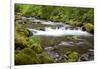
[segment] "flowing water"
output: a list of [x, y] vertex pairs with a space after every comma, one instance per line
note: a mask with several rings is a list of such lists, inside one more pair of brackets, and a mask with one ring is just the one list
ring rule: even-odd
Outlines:
[[60, 22], [54, 22], [45, 20], [41, 20], [34, 18], [29, 18], [32, 22], [29, 26], [28, 24], [28, 28], [31, 32], [32, 30], [33, 35], [39, 36], [40, 37], [42, 42], [41, 43], [44, 50], [50, 57], [54, 59], [54, 62], [62, 62], [64, 57], [65, 53], [69, 51], [74, 51], [79, 53], [80, 55], [80, 57], [78, 61], [89, 61], [94, 59], [94, 38], [93, 38], [94, 36], [86, 31], [81, 31], [83, 30], [79, 27], [75, 27], [68, 25], [65, 24]]

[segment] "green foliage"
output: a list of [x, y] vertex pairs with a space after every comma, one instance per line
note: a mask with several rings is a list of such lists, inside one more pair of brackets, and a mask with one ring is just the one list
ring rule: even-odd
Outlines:
[[[93, 20], [94, 16], [93, 13], [94, 15], [94, 9], [92, 8], [83, 8], [75, 7], [77, 8], [73, 7], [66, 7], [62, 6], [56, 7], [58, 6], [52, 6], [38, 5], [30, 5], [26, 4], [28, 5], [22, 4], [15, 4], [15, 9], [19, 9], [14, 11], [18, 13], [19, 12], [26, 16], [27, 15], [34, 16], [40, 18], [47, 19], [55, 21], [61, 21], [66, 23], [71, 21], [70, 20], [73, 22], [75, 21], [78, 22], [88, 22], [93, 23], [94, 18]], [[21, 11], [18, 11], [19, 10]]]

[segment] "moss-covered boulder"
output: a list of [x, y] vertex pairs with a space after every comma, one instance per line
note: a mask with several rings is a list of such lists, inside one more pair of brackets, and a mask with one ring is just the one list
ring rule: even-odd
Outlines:
[[22, 53], [26, 54], [30, 56], [31, 56], [32, 62], [32, 64], [38, 64], [42, 62], [40, 60], [37, 53], [31, 49], [30, 48], [26, 48], [22, 50]]
[[76, 62], [78, 60], [79, 56], [80, 55], [76, 52], [72, 52], [70, 51], [68, 52], [67, 52], [65, 56], [66, 60], [66, 62]]
[[41, 42], [39, 38], [35, 36], [31, 36], [33, 37], [29, 37], [27, 40], [28, 42], [28, 46], [37, 53], [41, 53], [43, 50], [41, 46]]
[[15, 49], [25, 49], [23, 48], [27, 47], [27, 42], [25, 37], [21, 36], [18, 34], [16, 34], [15, 39]]
[[36, 59], [37, 55], [36, 52], [29, 48], [24, 48], [22, 51], [22, 53], [24, 53], [32, 57], [35, 57]]
[[25, 27], [27, 26], [17, 23], [15, 25], [15, 33], [17, 33], [23, 36], [24, 36], [28, 37], [33, 35], [33, 33], [29, 30]]
[[41, 64], [48, 63], [53, 63], [53, 59], [50, 57], [49, 57], [47, 53], [43, 52], [40, 56]]
[[15, 57], [15, 65], [21, 65], [32, 64], [33, 62], [32, 63], [32, 59], [29, 55], [22, 53], [18, 53], [20, 54], [16, 54]]
[[94, 28], [93, 24], [89, 23], [84, 23], [83, 27], [82, 28], [91, 33], [94, 33]]

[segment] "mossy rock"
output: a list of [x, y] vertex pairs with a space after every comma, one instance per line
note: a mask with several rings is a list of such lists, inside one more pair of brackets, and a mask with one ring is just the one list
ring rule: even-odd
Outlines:
[[39, 38], [35, 36], [30, 36], [32, 37], [27, 38], [27, 41], [30, 48], [34, 45], [35, 45], [39, 46], [40, 44], [41, 43]]
[[29, 55], [22, 53], [18, 53], [20, 54], [16, 54], [15, 57], [15, 65], [23, 65], [32, 64], [33, 63], [32, 59]]
[[76, 52], [72, 52], [70, 51], [68, 52], [67, 52], [65, 57], [67, 60], [67, 62], [74, 62], [78, 60], [79, 56], [80, 55]]
[[15, 49], [18, 49], [16, 48], [21, 49], [22, 49], [26, 47], [27, 47], [27, 43], [26, 38], [17, 34], [16, 33], [15, 40]]
[[53, 59], [50, 57], [49, 57], [47, 53], [43, 52], [40, 56], [40, 59], [42, 64], [49, 63], [53, 63]]
[[29, 48], [24, 48], [22, 51], [22, 53], [24, 53], [32, 57], [35, 57], [36, 59], [37, 55], [36, 52]]
[[27, 41], [28, 41], [28, 44], [29, 48], [30, 48], [36, 52], [37, 53], [41, 53], [43, 50], [41, 46], [41, 43], [39, 38], [34, 36], [30, 37], [29, 37]]
[[68, 58], [73, 59], [77, 59], [79, 54], [77, 52], [73, 52], [69, 54], [68, 57]]
[[22, 50], [22, 53], [26, 54], [30, 56], [31, 56], [32, 62], [33, 64], [37, 64], [41, 63], [39, 59], [38, 54], [36, 52], [29, 48], [26, 48]]
[[31, 49], [35, 51], [37, 53], [41, 53], [43, 50], [41, 46], [36, 46], [34, 45]]
[[94, 33], [94, 28], [93, 24], [89, 23], [84, 23], [83, 28], [87, 29], [85, 30], [91, 33]]
[[15, 26], [15, 33], [17, 33], [23, 36], [24, 36], [28, 37], [33, 35], [33, 33], [24, 26], [24, 25], [16, 23]]

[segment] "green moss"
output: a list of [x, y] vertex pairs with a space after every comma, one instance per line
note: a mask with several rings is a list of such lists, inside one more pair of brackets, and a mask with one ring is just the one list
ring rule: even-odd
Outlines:
[[36, 59], [37, 55], [36, 52], [29, 48], [26, 48], [21, 51], [26, 54], [32, 56], [30, 57], [35, 57]]
[[33, 35], [32, 32], [27, 29], [24, 25], [16, 23], [15, 26], [15, 33], [17, 33], [23, 36], [24, 36], [28, 37]]
[[84, 29], [85, 27], [86, 31], [90, 32], [94, 31], [94, 27], [93, 24], [89, 23], [85, 23], [83, 26]]
[[53, 59], [48, 56], [44, 51], [40, 56], [40, 59], [42, 64], [47, 63], [53, 63]]
[[39, 38], [35, 36], [31, 36], [33, 37], [30, 37], [27, 39], [28, 43], [28, 47], [29, 47], [37, 53], [41, 53], [43, 50], [41, 46], [41, 42]]
[[30, 56], [31, 56], [32, 62], [32, 64], [37, 64], [42, 62], [40, 60], [37, 53], [31, 49], [30, 48], [26, 48], [22, 50], [22, 53], [26, 54]]
[[66, 56], [67, 62], [74, 62], [78, 60], [79, 56], [80, 55], [76, 52], [73, 52], [69, 51], [68, 53], [67, 51], [65, 58]]
[[15, 65], [21, 65], [32, 64], [33, 62], [32, 63], [32, 59], [29, 55], [22, 53], [18, 53], [20, 54], [16, 54], [15, 57]]
[[30, 49], [32, 49], [37, 53], [41, 53], [43, 50], [41, 46], [34, 46]]
[[39, 38], [35, 36], [30, 36], [32, 37], [27, 38], [27, 41], [30, 48], [33, 46], [40, 46], [41, 42]]
[[18, 34], [16, 34], [15, 39], [15, 49], [18, 49], [16, 48], [21, 49], [22, 49], [26, 47], [27, 47], [27, 42], [25, 37], [21, 36]]

